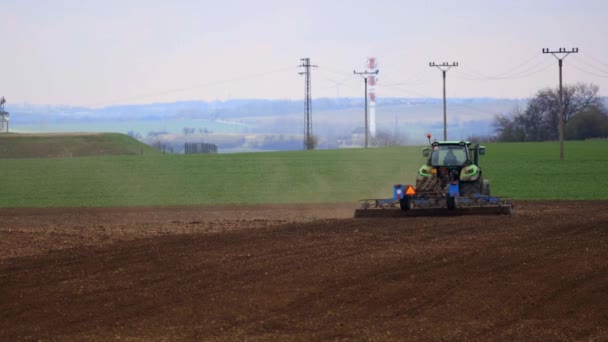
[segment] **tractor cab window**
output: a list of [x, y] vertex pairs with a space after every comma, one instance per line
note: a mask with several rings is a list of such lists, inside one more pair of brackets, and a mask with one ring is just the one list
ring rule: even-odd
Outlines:
[[456, 145], [438, 145], [433, 147], [431, 159], [431, 166], [461, 166], [467, 159], [467, 155], [466, 146]]

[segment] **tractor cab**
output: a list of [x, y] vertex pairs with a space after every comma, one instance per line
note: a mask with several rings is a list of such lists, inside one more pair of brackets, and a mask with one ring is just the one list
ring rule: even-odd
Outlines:
[[[438, 142], [436, 141], [432, 143], [430, 148], [423, 149], [423, 157], [428, 158], [427, 165], [433, 167], [459, 168], [466, 164], [473, 164], [478, 165], [478, 155], [482, 155], [485, 154], [485, 147], [477, 145], [471, 149], [471, 143], [467, 141], [452, 141]], [[471, 154], [473, 155], [471, 159]]]
[[435, 167], [458, 167], [460, 166], [469, 159], [469, 154], [468, 145], [464, 142], [461, 144], [445, 144], [433, 143], [429, 160], [429, 165]]

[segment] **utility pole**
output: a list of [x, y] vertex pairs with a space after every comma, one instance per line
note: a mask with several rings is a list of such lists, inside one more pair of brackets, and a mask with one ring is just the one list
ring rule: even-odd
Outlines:
[[574, 48], [570, 50], [564, 48], [560, 48], [556, 51], [550, 51], [547, 47], [542, 49], [543, 54], [551, 54], [558, 59], [559, 71], [559, 129], [560, 151], [560, 160], [564, 160], [564, 118], [563, 97], [562, 76], [562, 72], [563, 60], [571, 53], [578, 53], [578, 48]]
[[443, 140], [446, 141], [447, 139], [447, 124], [446, 103], [446, 74], [449, 69], [453, 67], [458, 67], [458, 62], [449, 63], [445, 62], [441, 64], [437, 64], [434, 62], [430, 62], [429, 65], [431, 67], [436, 67], [442, 71], [443, 79], [443, 121], [444, 125], [443, 136]]
[[365, 109], [364, 113], [365, 131], [365, 148], [368, 148], [368, 137], [369, 133], [368, 122], [369, 122], [368, 117], [368, 101], [367, 96], [368, 98], [367, 90], [368, 80], [368, 76], [373, 75], [377, 75], [379, 71], [379, 70], [374, 71], [376, 72], [370, 72], [366, 70], [367, 71], [361, 72], [353, 71], [354, 74], [360, 75], [363, 77], [364, 81], [364, 89]]
[[298, 66], [304, 68], [304, 72], [299, 72], [300, 75], [305, 75], [305, 94], [304, 117], [304, 150], [311, 150], [315, 148], [314, 144], [312, 121], [311, 89], [310, 68], [313, 67], [318, 67], [315, 65], [310, 65], [310, 58], [301, 58], [301, 64]]

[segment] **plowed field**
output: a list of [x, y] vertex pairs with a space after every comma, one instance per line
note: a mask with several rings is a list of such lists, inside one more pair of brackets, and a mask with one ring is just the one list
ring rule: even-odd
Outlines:
[[608, 201], [518, 202], [512, 216], [478, 216], [352, 219], [354, 204], [282, 206], [73, 209], [0, 209], [0, 340], [303, 340], [335, 339], [340, 340], [436, 339], [608, 340]]

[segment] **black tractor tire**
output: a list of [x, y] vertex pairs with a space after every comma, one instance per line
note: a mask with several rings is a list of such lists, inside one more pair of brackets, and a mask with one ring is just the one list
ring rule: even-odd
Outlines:
[[491, 194], [490, 188], [490, 184], [487, 180], [483, 180], [482, 187], [482, 194], [486, 196], [490, 196]]
[[483, 193], [483, 183], [484, 181], [480, 178], [475, 181], [471, 182], [460, 182], [460, 195], [466, 197], [475, 194], [479, 194]]
[[450, 210], [454, 210], [456, 207], [456, 197], [450, 196], [450, 194], [446, 194], [446, 200], [447, 208]]
[[476, 182], [462, 182], [461, 180], [460, 185], [460, 195], [466, 197], [476, 192], [477, 188], [475, 185]]
[[400, 199], [400, 207], [402, 211], [407, 211], [411, 209], [411, 205], [410, 198], [406, 196], [407, 197], [403, 197], [405, 198]]

